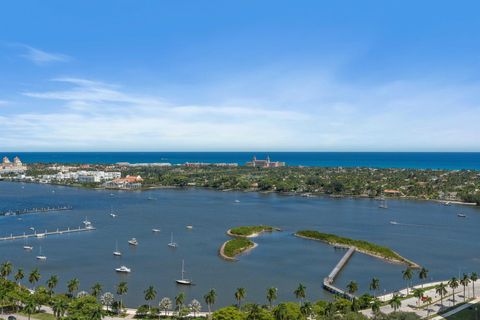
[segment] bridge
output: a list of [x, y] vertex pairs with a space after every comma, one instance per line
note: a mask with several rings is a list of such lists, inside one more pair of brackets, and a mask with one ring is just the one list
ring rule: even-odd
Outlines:
[[353, 254], [356, 250], [356, 247], [350, 247], [345, 254], [336, 265], [332, 270], [328, 276], [323, 280], [323, 288], [328, 291], [334, 294], [342, 296], [350, 300], [354, 298], [354, 295], [351, 294], [342, 289], [338, 288], [332, 284], [339, 273], [345, 266]]
[[37, 233], [35, 230], [34, 233], [28, 234], [25, 233], [20, 235], [15, 235], [11, 234], [10, 236], [4, 237], [0, 237], [0, 241], [17, 240], [21, 239], [34, 238], [43, 238], [50, 235], [58, 235], [63, 234], [74, 233], [90, 231], [96, 230], [96, 228], [92, 226], [86, 226], [88, 227], [69, 228], [61, 230], [59, 229], [53, 231], [49, 231], [45, 230], [45, 232], [41, 233]]

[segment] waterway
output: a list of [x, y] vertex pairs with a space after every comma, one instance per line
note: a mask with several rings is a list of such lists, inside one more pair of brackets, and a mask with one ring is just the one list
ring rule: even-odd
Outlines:
[[[143, 192], [92, 190], [48, 185], [0, 182], [0, 211], [46, 206], [69, 205], [74, 209], [70, 211], [23, 215], [19, 217], [0, 217], [0, 236], [28, 232], [31, 226], [37, 230], [76, 227], [87, 217], [97, 229], [91, 232], [50, 236], [43, 239], [30, 239], [28, 244], [34, 247], [32, 252], [23, 251], [24, 240], [0, 242], [0, 261], [9, 260], [16, 266], [22, 266], [27, 272], [39, 267], [43, 284], [52, 273], [60, 277], [59, 290], [64, 290], [67, 281], [74, 277], [80, 279], [80, 290], [87, 290], [97, 281], [103, 284], [104, 290], [114, 292], [117, 282], [128, 281], [129, 290], [125, 300], [128, 306], [134, 307], [143, 303], [143, 292], [148, 285], [156, 286], [159, 298], [166, 296], [173, 298], [181, 290], [186, 292], [188, 301], [195, 298], [200, 300], [211, 287], [217, 290], [217, 307], [234, 303], [234, 290], [239, 287], [247, 288], [247, 301], [265, 303], [266, 289], [272, 286], [278, 287], [279, 300], [294, 300], [293, 291], [300, 282], [307, 286], [307, 297], [311, 300], [332, 298], [322, 287], [322, 282], [345, 252], [324, 244], [294, 237], [293, 233], [300, 229], [313, 229], [358, 239], [363, 239], [390, 247], [406, 257], [428, 268], [430, 272], [428, 282], [452, 277], [464, 272], [480, 271], [480, 232], [480, 208], [456, 205], [448, 206], [425, 201], [390, 200], [388, 209], [380, 209], [378, 201], [371, 199], [335, 199], [326, 197], [310, 198], [272, 194], [215, 191], [192, 189], [166, 189]], [[335, 283], [339, 287], [345, 287], [350, 280], [356, 280], [362, 292], [368, 291], [368, 283], [373, 276], [381, 279], [382, 292], [405, 287], [401, 274], [404, 266], [391, 264], [356, 252], [345, 269], [340, 274]], [[232, 226], [258, 224], [274, 225], [284, 231], [257, 237], [258, 248], [239, 258], [239, 262], [227, 262], [217, 256], [218, 248], [228, 237], [224, 232]], [[176, 286], [175, 279], [180, 277], [181, 259], [185, 259], [186, 276], [192, 279], [196, 285], [189, 287]], [[127, 275], [118, 275], [113, 269], [125, 264], [133, 271]], [[172, 232], [179, 248], [173, 249], [167, 246]], [[112, 255], [117, 240], [123, 256], [119, 258]], [[40, 246], [47, 260], [38, 262], [35, 258]], [[132, 248], [126, 241], [135, 236], [140, 244]], [[118, 217], [113, 218], [109, 215], [111, 207]], [[151, 228], [161, 228], [161, 233], [152, 233]], [[466, 214], [467, 218], [456, 217], [459, 212]], [[192, 230], [187, 229], [186, 225], [194, 225]], [[400, 224], [394, 225], [389, 222], [395, 221]]]

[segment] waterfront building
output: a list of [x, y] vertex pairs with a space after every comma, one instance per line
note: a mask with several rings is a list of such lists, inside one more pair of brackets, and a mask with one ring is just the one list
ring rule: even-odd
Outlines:
[[139, 176], [132, 176], [128, 175], [124, 178], [118, 178], [111, 181], [107, 181], [102, 185], [107, 188], [124, 189], [137, 189], [141, 188], [143, 180], [144, 179]]
[[9, 159], [7, 156], [3, 157], [2, 162], [0, 165], [0, 173], [21, 173], [26, 171], [27, 170], [27, 166], [23, 164], [19, 157], [16, 156], [13, 160], [13, 162], [12, 163]]
[[271, 161], [269, 157], [267, 156], [268, 157], [264, 160], [260, 160], [255, 157], [257, 156], [254, 156], [252, 160], [252, 161], [246, 163], [246, 166], [256, 167], [267, 168], [282, 167], [286, 166], [286, 163], [284, 162], [274, 161], [276, 162]]

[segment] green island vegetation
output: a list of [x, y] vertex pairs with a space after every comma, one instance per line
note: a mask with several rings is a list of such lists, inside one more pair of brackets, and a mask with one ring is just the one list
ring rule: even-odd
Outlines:
[[263, 232], [271, 232], [279, 229], [270, 226], [260, 225], [258, 226], [242, 226], [233, 228], [229, 230], [229, 233], [233, 236], [247, 237], [255, 234], [259, 234]]
[[[291, 193], [298, 194], [367, 197], [393, 196], [405, 198], [448, 201], [462, 201], [480, 204], [480, 172], [473, 170], [431, 170], [394, 168], [390, 169], [376, 168], [310, 167], [295, 167], [263, 168], [242, 166], [232, 167], [226, 167], [211, 165], [194, 166], [178, 165], [161, 167], [149, 166], [129, 166], [118, 164], [91, 164], [87, 166], [78, 164], [61, 164], [80, 170], [91, 170], [120, 171], [122, 176], [131, 175], [136, 176], [140, 175], [144, 179], [142, 188], [165, 187], [200, 187], [221, 190], [232, 190]], [[29, 165], [26, 176], [33, 177], [33, 181], [40, 180], [43, 175], [50, 175], [59, 172], [53, 164], [37, 163]], [[50, 182], [66, 185], [81, 185], [75, 181], [57, 181], [53, 180]], [[101, 183], [87, 183], [83, 186], [90, 188], [102, 187]], [[388, 190], [395, 192], [384, 192]]]
[[246, 251], [247, 250], [254, 247], [255, 243], [250, 240], [245, 238], [233, 238], [235, 239], [228, 240], [223, 246], [223, 252], [222, 252], [226, 257], [230, 258], [234, 258], [239, 254]]
[[302, 230], [295, 233], [295, 235], [306, 238], [321, 241], [333, 245], [338, 245], [351, 247], [352, 246], [356, 247], [360, 251], [368, 254], [372, 254], [392, 261], [406, 264], [412, 267], [419, 267], [416, 264], [406, 259], [387, 247], [382, 246], [362, 240], [357, 240], [338, 236], [333, 234], [323, 233], [317, 231], [309, 230]]

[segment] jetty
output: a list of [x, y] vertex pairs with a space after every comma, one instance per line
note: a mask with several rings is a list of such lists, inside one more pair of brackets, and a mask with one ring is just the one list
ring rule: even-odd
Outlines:
[[339, 261], [329, 274], [323, 281], [323, 288], [328, 291], [334, 294], [342, 296], [349, 299], [353, 299], [354, 297], [353, 295], [333, 285], [335, 279], [339, 273], [345, 266], [348, 262], [351, 257], [356, 250], [356, 247], [351, 246], [345, 254]]
[[89, 226], [85, 227], [72, 228], [62, 229], [64, 230], [57, 229], [53, 231], [49, 231], [45, 230], [44, 232], [38, 233], [35, 230], [33, 233], [29, 234], [24, 233], [20, 235], [15, 235], [11, 234], [10, 236], [4, 237], [0, 237], [0, 241], [17, 240], [21, 239], [34, 238], [43, 238], [52, 235], [57, 235], [73, 233], [84, 232], [96, 230], [96, 228], [92, 226]]
[[61, 211], [66, 211], [71, 210], [74, 208], [71, 206], [59, 206], [51, 207], [47, 206], [49, 207], [32, 208], [17, 210], [10, 210], [2, 212], [0, 212], [0, 216], [13, 216], [25, 214], [39, 213], [43, 213]]

